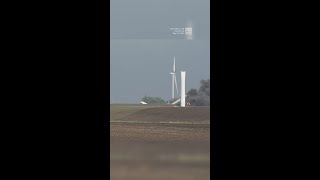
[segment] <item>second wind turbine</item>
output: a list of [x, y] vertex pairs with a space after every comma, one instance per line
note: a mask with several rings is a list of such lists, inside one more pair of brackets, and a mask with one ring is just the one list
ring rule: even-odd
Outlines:
[[175, 62], [175, 58], [174, 56], [173, 70], [174, 71], [170, 73], [172, 76], [172, 101], [174, 98], [174, 94], [175, 96], [174, 90], [174, 86], [176, 86], [177, 96], [178, 94], [178, 90], [176, 78]]

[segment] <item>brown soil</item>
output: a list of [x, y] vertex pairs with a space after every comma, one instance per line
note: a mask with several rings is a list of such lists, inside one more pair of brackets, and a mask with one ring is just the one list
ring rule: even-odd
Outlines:
[[[185, 108], [161, 107], [156, 108], [144, 109], [130, 115], [118, 122], [114, 121], [110, 123], [110, 164], [111, 180], [161, 180], [165, 179], [172, 180], [201, 180], [210, 179], [210, 124], [186, 124], [183, 122], [209, 122], [209, 107], [196, 108], [192, 107]], [[162, 123], [167, 121], [180, 123]], [[127, 122], [124, 121], [126, 118]]]
[[183, 108], [179, 107], [157, 107], [155, 108], [150, 108], [141, 110], [123, 119], [124, 120], [132, 121], [153, 122], [183, 122], [202, 123], [209, 123], [210, 121], [210, 107], [187, 107]]

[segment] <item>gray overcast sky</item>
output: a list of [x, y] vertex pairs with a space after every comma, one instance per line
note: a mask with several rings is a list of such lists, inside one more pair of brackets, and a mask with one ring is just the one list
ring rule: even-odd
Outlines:
[[[209, 0], [111, 0], [110, 5], [111, 11], [110, 48], [110, 66], [111, 70], [110, 79], [111, 86], [110, 93], [110, 97], [111, 103], [138, 103], [144, 95], [161, 97], [166, 100], [169, 100], [171, 96], [171, 77], [170, 72], [172, 71], [173, 57], [176, 56], [176, 66], [178, 86], [180, 90], [180, 71], [186, 71], [186, 91], [192, 88], [199, 88], [201, 79], [209, 79], [210, 75], [210, 17]], [[193, 40], [186, 40], [184, 35], [173, 35], [169, 28], [183, 28], [192, 25], [193, 35]]]

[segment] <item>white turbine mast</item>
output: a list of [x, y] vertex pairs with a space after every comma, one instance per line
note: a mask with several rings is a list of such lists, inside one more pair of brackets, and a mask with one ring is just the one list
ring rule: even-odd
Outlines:
[[174, 99], [174, 94], [175, 96], [174, 90], [174, 86], [176, 86], [177, 96], [178, 94], [178, 88], [176, 78], [175, 62], [175, 58], [174, 56], [173, 70], [174, 71], [170, 73], [172, 76], [172, 99]]
[[187, 71], [181, 71], [181, 92], [180, 90], [181, 94], [181, 103], [180, 101], [181, 105], [179, 106], [184, 107], [185, 107], [185, 99], [186, 97], [185, 88], [186, 72]]

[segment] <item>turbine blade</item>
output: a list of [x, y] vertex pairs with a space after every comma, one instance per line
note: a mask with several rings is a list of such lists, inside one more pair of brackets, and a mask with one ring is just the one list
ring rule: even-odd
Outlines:
[[178, 90], [177, 82], [176, 79], [176, 75], [174, 75], [174, 79], [176, 87], [177, 95], [179, 95]]
[[175, 72], [175, 57], [174, 57], [173, 70], [174, 74]]

